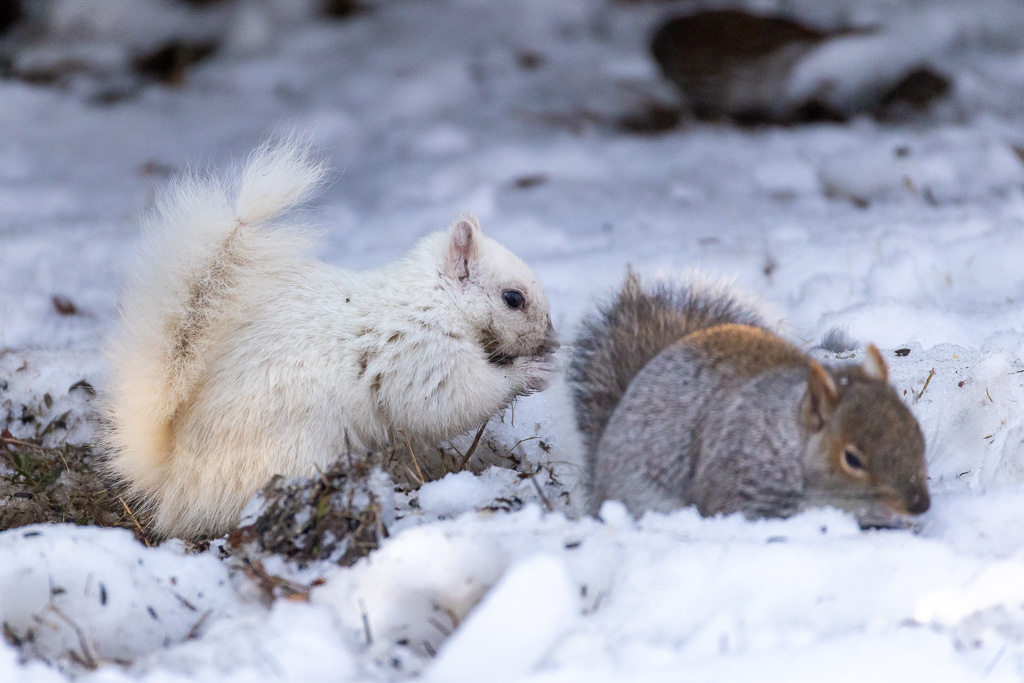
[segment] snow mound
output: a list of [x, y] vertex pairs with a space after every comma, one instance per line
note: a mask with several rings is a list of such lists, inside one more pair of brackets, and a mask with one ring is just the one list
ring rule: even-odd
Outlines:
[[83, 662], [131, 661], [158, 648], [188, 639], [210, 615], [219, 614], [236, 602], [226, 568], [213, 557], [185, 555], [179, 544], [150, 549], [141, 546], [128, 531], [56, 525], [35, 525], [0, 532], [0, 551], [6, 559], [0, 569], [0, 620], [14, 640], [24, 643], [24, 654], [50, 661], [79, 660]]

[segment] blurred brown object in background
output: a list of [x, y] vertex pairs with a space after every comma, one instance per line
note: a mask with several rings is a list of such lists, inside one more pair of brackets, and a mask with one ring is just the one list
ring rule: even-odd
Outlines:
[[883, 121], [903, 121], [922, 113], [951, 89], [951, 79], [935, 70], [925, 58], [909, 61], [903, 68], [861, 80], [853, 96], [837, 100], [828, 93], [833, 82], [825, 79], [821, 88], [801, 96], [790, 91], [791, 77], [800, 65], [813, 58], [817, 50], [840, 40], [852, 41], [877, 37], [879, 28], [822, 31], [782, 17], [764, 16], [736, 10], [704, 11], [669, 19], [655, 31], [649, 47], [664, 76], [676, 86], [694, 117], [704, 120], [729, 120], [744, 124], [842, 121], [858, 113], [867, 113]]
[[928, 67], [921, 67], [910, 72], [894, 85], [880, 98], [879, 105], [872, 113], [880, 120], [901, 121], [927, 109], [934, 101], [949, 92], [951, 85], [950, 79]]
[[153, 79], [166, 85], [179, 86], [184, 84], [186, 71], [189, 66], [214, 54], [217, 48], [216, 44], [209, 42], [188, 42], [173, 39], [152, 51], [134, 57], [133, 63], [136, 73], [141, 76]]
[[3, 0], [0, 4], [0, 34], [4, 33], [22, 19], [23, 15], [21, 3], [21, 0]]
[[346, 18], [364, 11], [368, 8], [358, 0], [322, 0], [322, 12], [327, 16], [335, 18]]
[[655, 32], [650, 45], [652, 53], [662, 72], [682, 93], [697, 119], [715, 119], [730, 118], [743, 121], [775, 120], [786, 114], [785, 86], [793, 66], [808, 51], [829, 37], [829, 34], [783, 18], [762, 16], [734, 10], [702, 12], [670, 19]]

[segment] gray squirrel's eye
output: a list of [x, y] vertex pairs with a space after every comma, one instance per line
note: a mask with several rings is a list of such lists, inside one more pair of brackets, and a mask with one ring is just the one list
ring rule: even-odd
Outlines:
[[856, 453], [849, 449], [845, 450], [843, 455], [846, 465], [853, 470], [860, 470], [864, 468], [862, 460]]
[[525, 298], [523, 294], [516, 290], [507, 290], [503, 292], [503, 299], [507, 306], [513, 309], [521, 309], [525, 304]]

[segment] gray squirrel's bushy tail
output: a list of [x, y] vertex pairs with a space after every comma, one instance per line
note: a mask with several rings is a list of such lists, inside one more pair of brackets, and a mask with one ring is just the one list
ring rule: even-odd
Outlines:
[[725, 284], [711, 282], [697, 277], [682, 285], [660, 282], [646, 288], [634, 271], [629, 269], [625, 281], [613, 301], [585, 319], [576, 340], [568, 375], [578, 426], [587, 452], [592, 454], [613, 412], [634, 378], [648, 362], [673, 343], [691, 333], [721, 324], [736, 323], [764, 327], [765, 323], [757, 305], [741, 292]]

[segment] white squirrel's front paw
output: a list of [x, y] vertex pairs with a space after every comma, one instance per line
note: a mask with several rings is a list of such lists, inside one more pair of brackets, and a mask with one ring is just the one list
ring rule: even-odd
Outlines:
[[511, 367], [514, 373], [514, 388], [516, 395], [525, 395], [541, 391], [547, 388], [557, 368], [557, 364], [552, 354], [538, 356], [525, 356], [517, 358], [512, 362]]

